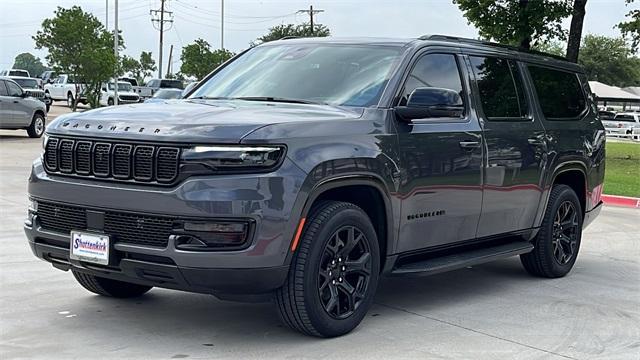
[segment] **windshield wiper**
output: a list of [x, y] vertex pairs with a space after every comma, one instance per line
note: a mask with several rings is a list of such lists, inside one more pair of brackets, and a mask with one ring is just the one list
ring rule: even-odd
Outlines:
[[238, 97], [233, 99], [236, 99], [250, 101], [258, 101], [273, 102], [290, 103], [305, 104], [328, 105], [325, 103], [299, 99], [293, 99], [276, 97], [256, 96], [251, 97]]

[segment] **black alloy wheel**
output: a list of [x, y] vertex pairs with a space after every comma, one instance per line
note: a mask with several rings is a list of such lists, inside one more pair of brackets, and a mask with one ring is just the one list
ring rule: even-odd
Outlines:
[[553, 237], [552, 242], [554, 259], [561, 265], [567, 264], [573, 257], [575, 255], [578, 241], [579, 224], [578, 219], [578, 213], [574, 205], [570, 201], [566, 201], [561, 204], [556, 213], [553, 225]]
[[371, 277], [371, 252], [364, 233], [355, 226], [344, 226], [336, 231], [327, 243], [323, 252], [318, 273], [318, 291], [323, 308], [332, 318], [341, 319], [349, 317], [361, 304], [364, 299]]

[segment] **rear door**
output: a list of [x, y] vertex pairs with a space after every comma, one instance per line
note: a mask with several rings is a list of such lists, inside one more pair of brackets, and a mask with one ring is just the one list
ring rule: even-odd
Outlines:
[[414, 120], [410, 123], [398, 121], [399, 152], [401, 163], [401, 181], [398, 195], [402, 200], [401, 217], [398, 250], [402, 252], [421, 249], [474, 239], [481, 208], [482, 135], [478, 120], [470, 110], [469, 78], [463, 59], [454, 49], [430, 49], [416, 59], [409, 72], [399, 96], [398, 105], [404, 105], [412, 91], [419, 87], [430, 87], [451, 89], [460, 94], [466, 107], [462, 117], [440, 117]]
[[467, 58], [475, 76], [474, 97], [484, 134], [486, 157], [484, 165], [484, 177], [482, 212], [478, 226], [477, 238], [529, 229], [533, 225], [543, 189], [543, 176], [546, 163], [546, 138], [545, 131], [540, 120], [532, 109], [533, 97], [524, 85], [523, 68], [516, 59], [480, 54], [470, 54]]
[[13, 113], [13, 98], [9, 97], [5, 84], [5, 80], [0, 80], [0, 128], [8, 128], [14, 126]]

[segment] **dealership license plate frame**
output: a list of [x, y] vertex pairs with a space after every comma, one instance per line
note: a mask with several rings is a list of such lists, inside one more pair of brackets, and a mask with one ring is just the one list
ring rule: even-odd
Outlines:
[[[101, 233], [82, 231], [74, 231], [76, 230], [70, 232], [70, 238], [71, 240], [69, 252], [70, 259], [90, 263], [101, 265], [109, 265], [110, 259], [110, 254], [111, 240], [109, 235]], [[87, 241], [99, 244], [104, 244], [105, 251], [87, 249], [75, 248], [76, 239], [83, 239]]]

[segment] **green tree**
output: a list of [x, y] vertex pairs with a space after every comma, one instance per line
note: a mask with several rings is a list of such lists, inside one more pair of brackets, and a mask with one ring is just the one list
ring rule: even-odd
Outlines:
[[539, 43], [534, 46], [534, 50], [557, 56], [565, 56], [565, 46], [562, 42], [555, 40]]
[[[637, 51], [640, 46], [640, 9], [634, 9], [627, 13], [628, 21], [621, 22], [617, 26], [625, 37], [627, 37], [631, 39], [633, 49]], [[627, 6], [636, 0], [625, 0]]]
[[604, 36], [588, 35], [583, 38], [579, 56], [579, 63], [584, 66], [587, 76], [591, 80], [595, 80], [609, 85], [621, 87], [640, 85], [640, 58], [633, 56], [633, 51], [623, 38], [611, 38]]
[[120, 59], [118, 75], [121, 76], [130, 73], [134, 73], [140, 68], [140, 64], [139, 61], [132, 57], [125, 55], [123, 55]]
[[225, 49], [211, 50], [209, 43], [202, 39], [197, 39], [194, 43], [186, 46], [182, 49], [180, 58], [182, 62], [180, 70], [181, 73], [186, 76], [192, 76], [200, 80], [235, 54]]
[[143, 84], [146, 77], [150, 77], [153, 71], [156, 71], [157, 68], [155, 64], [155, 60], [153, 60], [151, 52], [142, 51], [139, 58], [140, 67], [134, 74], [139, 84]]
[[571, 1], [567, 0], [556, 1], [552, 0], [452, 0], [463, 12], [469, 23], [474, 25], [479, 31], [481, 37], [488, 40], [492, 40], [500, 43], [513, 45], [528, 49], [540, 42], [556, 39], [566, 39], [566, 33], [562, 27], [562, 20], [572, 13]]
[[30, 53], [25, 52], [16, 56], [12, 69], [20, 69], [27, 70], [32, 77], [38, 77], [45, 71], [49, 69], [44, 66], [39, 58], [35, 56]]
[[[44, 20], [41, 28], [33, 38], [37, 49], [46, 48], [49, 53], [46, 58], [56, 72], [70, 74], [73, 79], [77, 79], [74, 99], [73, 110], [76, 110], [80, 89], [78, 82], [83, 83], [85, 87], [84, 92], [91, 106], [97, 108], [102, 83], [112, 77], [116, 71], [118, 64], [113, 48], [114, 41], [113, 34], [107, 31], [99, 20], [94, 15], [83, 11], [78, 5], [67, 9], [60, 7], [54, 12], [55, 16]], [[122, 39], [119, 35], [119, 41], [120, 49], [124, 47]]]
[[268, 33], [258, 38], [249, 45], [255, 46], [261, 43], [277, 40], [287, 37], [326, 37], [331, 35], [330, 30], [325, 25], [319, 24], [314, 24], [313, 32], [309, 23], [304, 23], [299, 25], [291, 24], [283, 24], [275, 26], [269, 29]]

